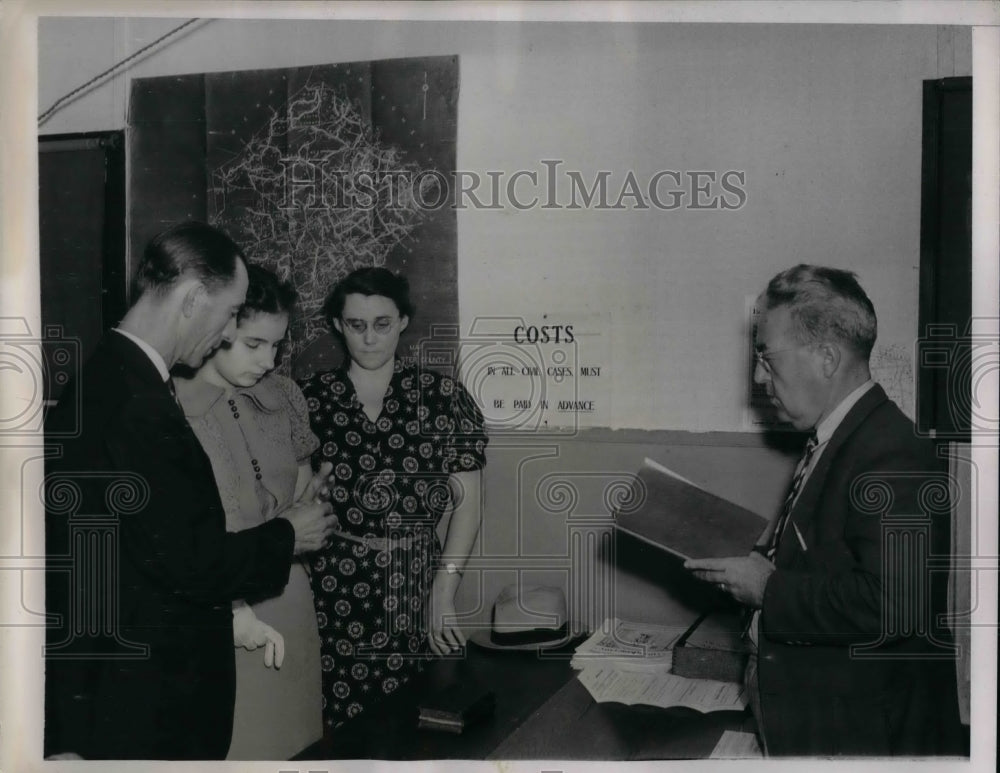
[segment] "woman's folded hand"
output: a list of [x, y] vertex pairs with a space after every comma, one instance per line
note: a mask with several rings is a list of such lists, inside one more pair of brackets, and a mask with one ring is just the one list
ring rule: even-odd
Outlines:
[[264, 660], [265, 667], [280, 669], [284, 656], [284, 640], [282, 635], [269, 625], [258, 619], [250, 606], [245, 605], [234, 608], [233, 613], [234, 646], [240, 646], [251, 652], [261, 646], [265, 647]]

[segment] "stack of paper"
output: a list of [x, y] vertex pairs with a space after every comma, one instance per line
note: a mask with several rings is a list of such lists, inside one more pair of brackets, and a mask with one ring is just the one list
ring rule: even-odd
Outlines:
[[635, 623], [612, 618], [605, 620], [598, 630], [576, 649], [570, 665], [577, 670], [595, 667], [647, 672], [656, 671], [667, 673], [671, 670], [673, 644], [687, 631], [684, 627], [659, 626], [644, 623]]

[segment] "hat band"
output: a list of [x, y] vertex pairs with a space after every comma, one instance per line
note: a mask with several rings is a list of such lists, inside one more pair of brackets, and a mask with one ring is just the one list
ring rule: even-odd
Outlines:
[[564, 622], [558, 629], [541, 629], [537, 628], [528, 630], [502, 633], [492, 630], [490, 634], [490, 641], [497, 646], [514, 646], [536, 644], [559, 640], [565, 638], [568, 632], [568, 622]]

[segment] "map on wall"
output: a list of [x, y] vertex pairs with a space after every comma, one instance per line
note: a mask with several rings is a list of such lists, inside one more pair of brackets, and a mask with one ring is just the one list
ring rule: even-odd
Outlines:
[[342, 357], [337, 339], [328, 332], [319, 310], [331, 286], [355, 268], [380, 265], [408, 276], [416, 312], [399, 346], [404, 359], [415, 360], [421, 345], [436, 327], [458, 324], [455, 209], [441, 205], [440, 194], [454, 170], [457, 123], [458, 67], [457, 57], [432, 57], [136, 80], [133, 85], [130, 137], [131, 243], [134, 264], [147, 239], [173, 222], [189, 219], [206, 220], [224, 229], [244, 248], [250, 258], [291, 281], [299, 292], [299, 309], [292, 323], [286, 362], [298, 377], [337, 365]]
[[915, 415], [913, 360], [913, 348], [898, 344], [886, 344], [876, 343], [870, 358], [870, 367], [872, 379], [883, 387], [887, 395], [902, 411], [912, 421]]

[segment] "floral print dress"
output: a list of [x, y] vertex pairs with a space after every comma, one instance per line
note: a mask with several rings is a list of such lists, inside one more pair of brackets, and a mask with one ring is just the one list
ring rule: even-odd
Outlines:
[[365, 413], [345, 369], [320, 373], [301, 383], [313, 429], [321, 444], [313, 460], [334, 464], [330, 496], [343, 534], [311, 559], [311, 577], [321, 644], [324, 722], [328, 730], [336, 728], [408, 682], [427, 657], [427, 608], [436, 558], [441, 550], [435, 527], [452, 505], [449, 475], [484, 468], [487, 441], [482, 414], [464, 387], [458, 381], [433, 371], [403, 366], [398, 359], [378, 417], [372, 422]]

